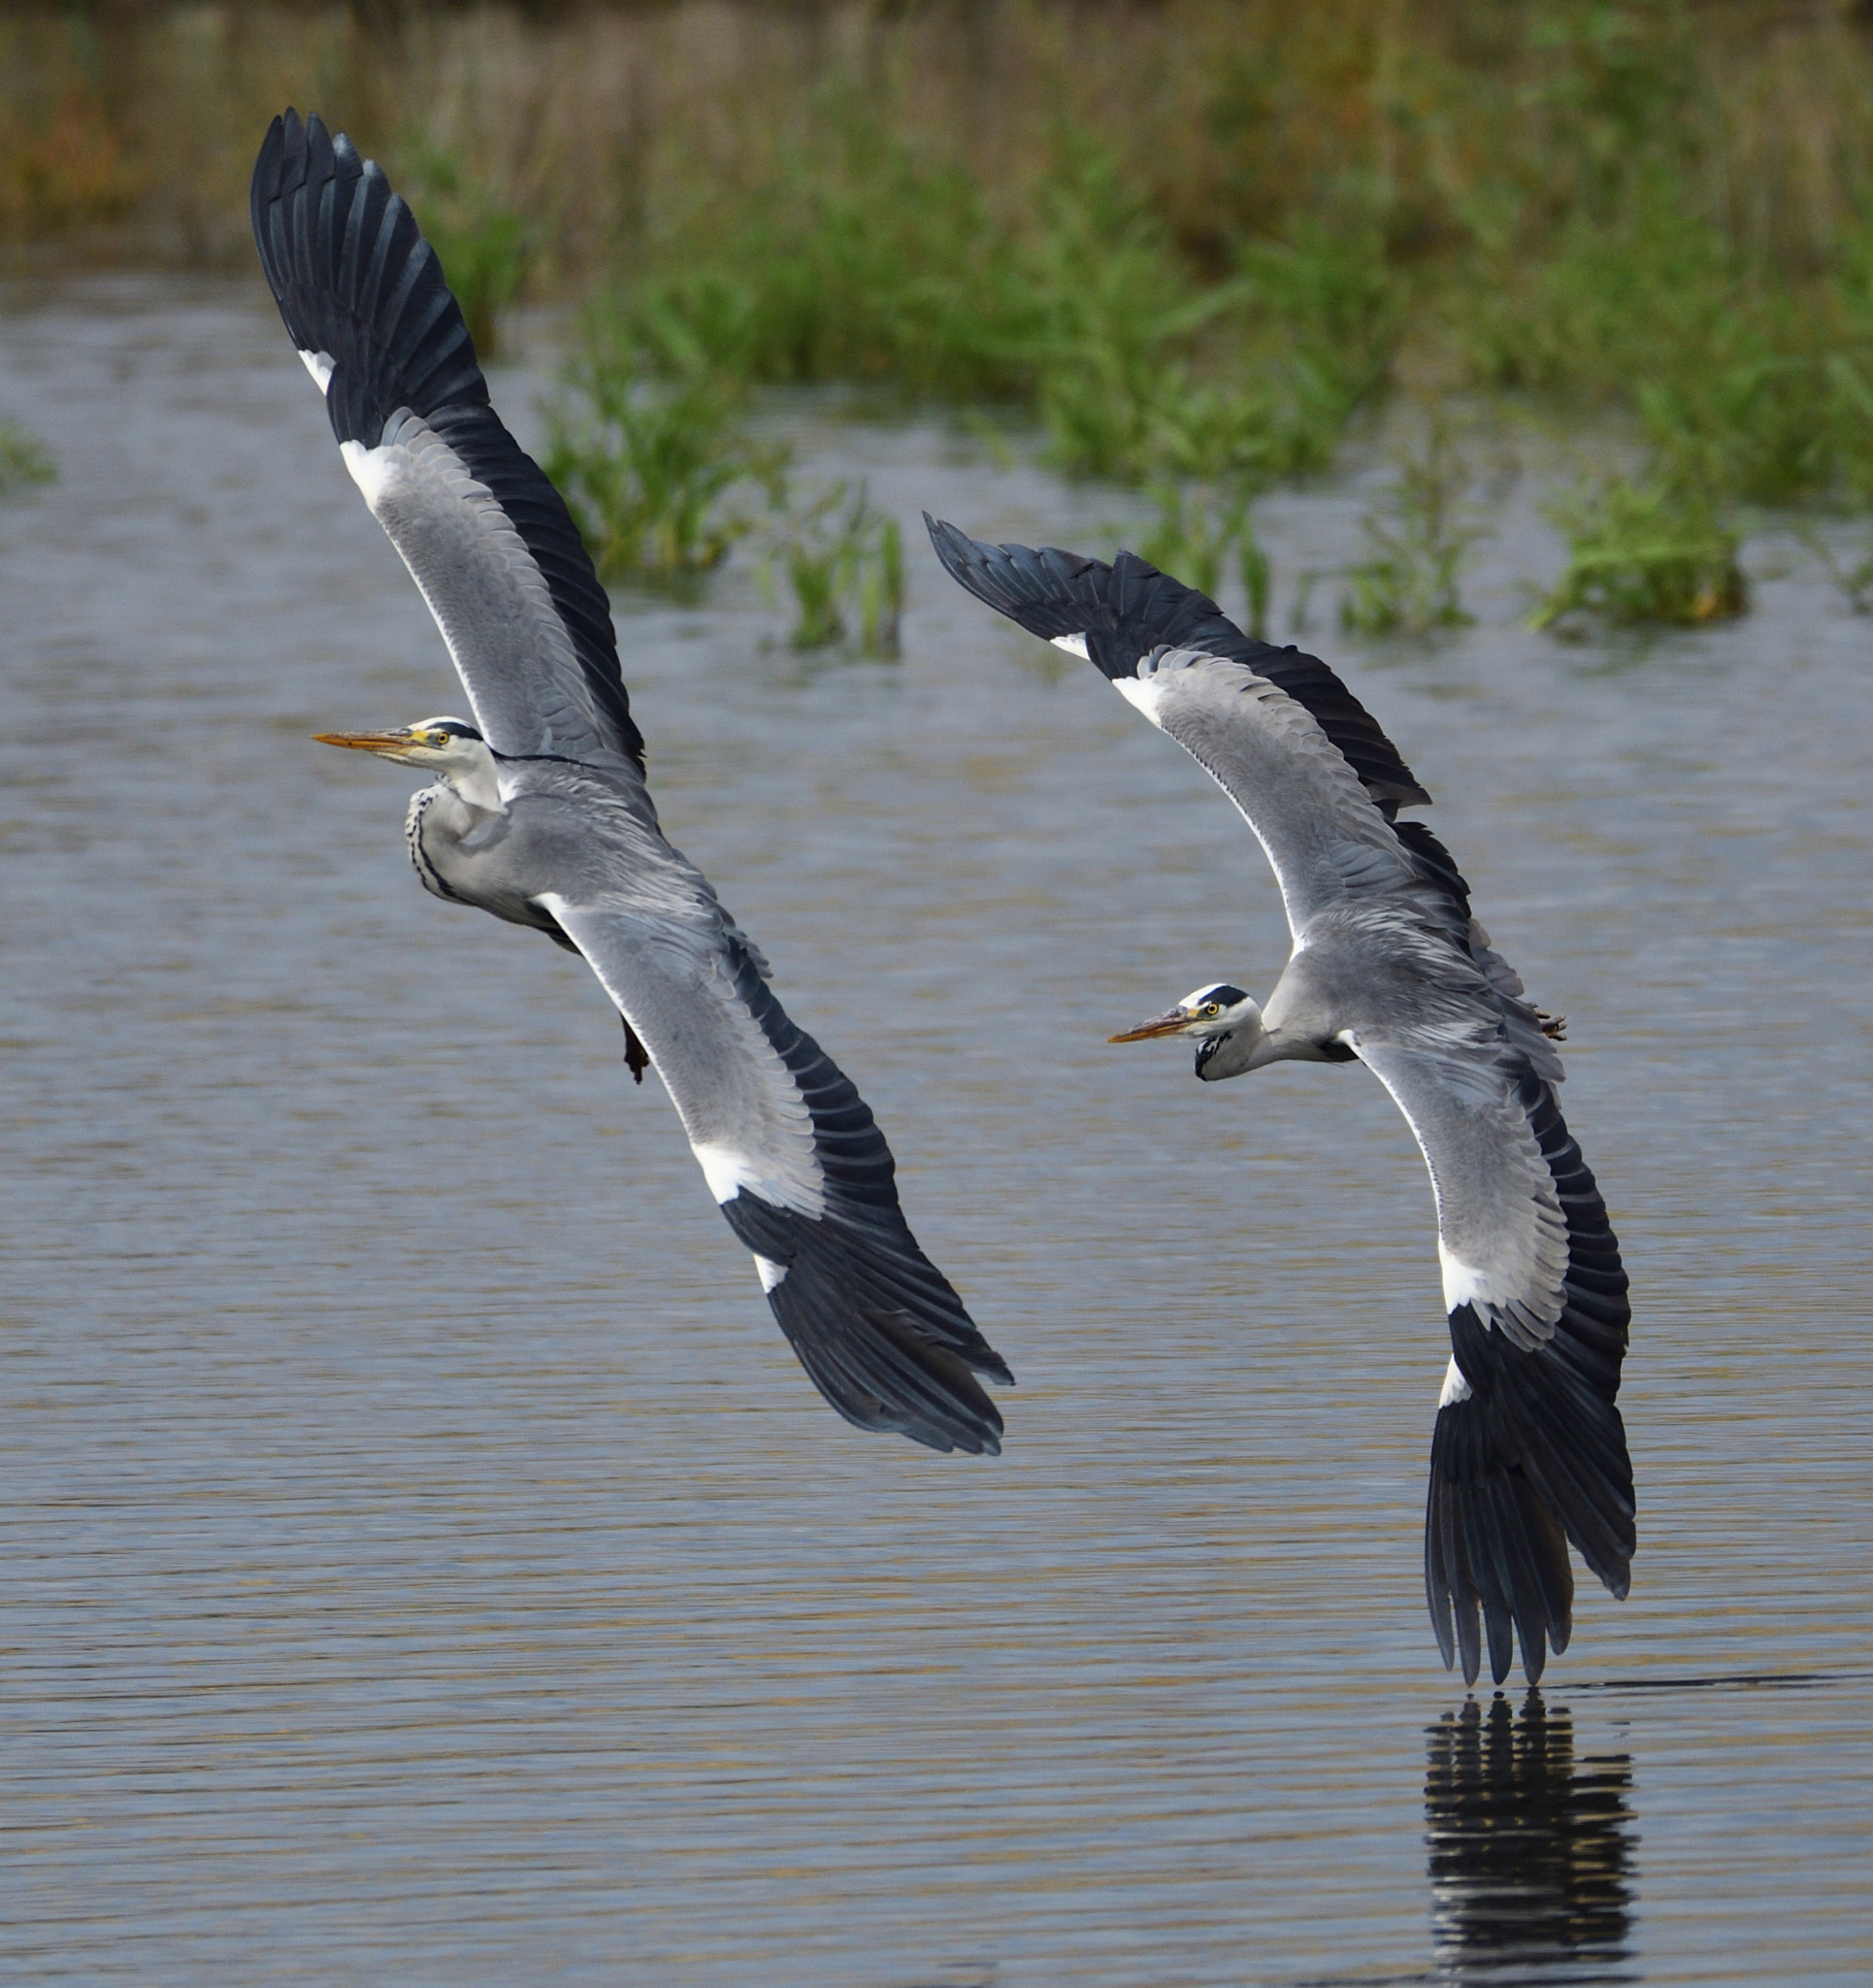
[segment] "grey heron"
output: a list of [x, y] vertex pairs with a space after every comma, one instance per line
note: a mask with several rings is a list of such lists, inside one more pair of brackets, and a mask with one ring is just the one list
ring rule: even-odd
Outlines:
[[642, 740], [629, 709], [608, 600], [564, 502], [496, 415], [459, 307], [406, 204], [344, 136], [289, 112], [270, 127], [253, 173], [250, 215], [263, 267], [294, 345], [322, 393], [343, 461], [434, 613], [474, 712], [382, 731], [320, 735], [433, 776], [410, 805], [406, 834], [419, 879], [432, 894], [538, 931], [582, 955], [624, 1018], [633, 1076], [654, 1065], [732, 1232], [752, 1254], [772, 1310], [812, 1381], [840, 1415], [863, 1429], [895, 1431], [935, 1449], [996, 1453], [1002, 1420], [974, 1375], [1012, 1378], [943, 1276], [919, 1248], [900, 1209], [890, 1148], [851, 1080], [781, 1010], [763, 954], [724, 909], [706, 878], [666, 840], [645, 783]]
[[1630, 1319], [1626, 1274], [1600, 1193], [1557, 1106], [1560, 1027], [1526, 1001], [1522, 982], [1471, 914], [1467, 885], [1436, 837], [1397, 810], [1430, 800], [1374, 720], [1318, 658], [1249, 639], [1204, 596], [1126, 552], [1111, 565], [1058, 550], [977, 544], [949, 524], [927, 519], [937, 556], [961, 585], [1031, 632], [1097, 665], [1132, 706], [1186, 749], [1223, 788], [1260, 841], [1275, 872], [1293, 939], [1292, 956], [1265, 1006], [1230, 982], [1210, 982], [1114, 1043], [1174, 1036], [1194, 1043], [1197, 1077], [1213, 1082], [1283, 1061], [1364, 1062], [1391, 1092], [1418, 1141], [1432, 1179], [1451, 1354], [1436, 1409], [1424, 1543], [1428, 1601], [1442, 1656], [1474, 1683], [1486, 1636], [1494, 1680], [1506, 1676], [1517, 1636], [1529, 1681], [1569, 1641], [1573, 1586], [1567, 1541], [1615, 1597], [1625, 1598], [1635, 1542], [1632, 1474], [1617, 1396]]

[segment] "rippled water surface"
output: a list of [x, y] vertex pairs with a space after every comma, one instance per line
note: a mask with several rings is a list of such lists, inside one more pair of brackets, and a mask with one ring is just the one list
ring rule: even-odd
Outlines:
[[[620, 601], [623, 654], [666, 823], [774, 959], [782, 998], [855, 1075], [895, 1142], [909, 1217], [1019, 1375], [1000, 1461], [944, 1460], [838, 1423], [797, 1370], [655, 1084], [629, 1085], [614, 1015], [578, 961], [419, 891], [399, 835], [409, 778], [308, 739], [462, 706], [422, 603], [357, 498], [259, 284], [101, 281], [10, 293], [0, 323], [0, 407], [50, 442], [61, 481], [0, 510], [0, 871], [5, 883], [0, 1961], [16, 1979], [125, 1982], [669, 1983], [773, 1988], [1231, 1988], [1248, 1982], [1860, 1980], [1873, 1965], [1873, 1513], [1867, 1323], [1873, 632], [1800, 570], [1765, 580], [1747, 621], [1639, 649], [1572, 648], [1516, 631], [1516, 584], [1554, 566], [1526, 490], [1511, 497], [1470, 589], [1482, 625], [1432, 652], [1317, 636], [1425, 779], [1485, 919], [1542, 1005], [1570, 1016], [1568, 1113], [1606, 1187], [1636, 1287], [1625, 1406], [1642, 1501], [1631, 1600], [1582, 1584], [1575, 1641], [1536, 1694], [1466, 1695], [1439, 1670], [1422, 1600], [1419, 1528], [1432, 1409], [1447, 1352], [1425, 1173], [1401, 1119], [1363, 1070], [1295, 1066], [1206, 1088], [1180, 1050], [1102, 1041], [1209, 977], [1267, 988], [1287, 941], [1262, 857], [1219, 794], [1106, 688], [955, 590], [915, 538], [903, 664], [811, 668], [785, 650], [752, 580], [728, 574], [703, 609]], [[817, 461], [987, 535], [1101, 546], [1121, 501], [996, 465], [935, 430], [820, 425]], [[1267, 533], [1281, 573], [1346, 556], [1359, 494], [1340, 487], [1273, 504]], [[525, 430], [537, 376], [503, 375], [496, 395]]]

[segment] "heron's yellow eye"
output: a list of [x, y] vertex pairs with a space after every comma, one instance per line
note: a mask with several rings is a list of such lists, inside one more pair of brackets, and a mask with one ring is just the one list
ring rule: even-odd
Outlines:
[[1220, 1004], [1213, 1002], [1205, 1004], [1202, 1012], [1207, 1016], [1214, 1016], [1220, 1013], [1221, 1010]]

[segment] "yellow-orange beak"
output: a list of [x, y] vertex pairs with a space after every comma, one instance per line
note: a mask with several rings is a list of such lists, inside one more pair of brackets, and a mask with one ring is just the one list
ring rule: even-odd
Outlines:
[[1189, 1010], [1181, 1006], [1127, 1031], [1108, 1038], [1110, 1044], [1120, 1044], [1135, 1042], [1181, 1033], [1186, 1030], [1196, 1017]]
[[384, 732], [317, 734], [314, 742], [342, 748], [364, 750], [392, 757], [400, 757], [413, 743], [408, 729]]

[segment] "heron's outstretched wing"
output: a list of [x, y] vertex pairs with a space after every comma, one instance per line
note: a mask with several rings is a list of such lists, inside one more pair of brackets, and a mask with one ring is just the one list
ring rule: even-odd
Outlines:
[[1345, 758], [1303, 706], [1244, 664], [1186, 649], [1158, 649], [1140, 658], [1134, 674], [1113, 678], [1125, 698], [1197, 759], [1232, 799], [1260, 841], [1276, 874], [1291, 930], [1298, 943], [1308, 919], [1357, 894], [1414, 887], [1422, 880], [1408, 852]]
[[1092, 661], [1115, 683], [1136, 674], [1140, 660], [1158, 646], [1189, 649], [1244, 665], [1301, 705], [1351, 767], [1388, 820], [1401, 805], [1428, 804], [1430, 800], [1374, 719], [1326, 663], [1292, 646], [1278, 646], [1247, 637], [1209, 598], [1127, 551], [1111, 564], [1057, 549], [982, 544], [926, 514], [926, 523], [939, 560], [961, 585], [1030, 631]]
[[441, 627], [485, 739], [498, 753], [627, 761], [641, 770], [642, 745], [621, 678], [608, 600], [561, 497], [494, 414], [469, 334], [436, 255], [375, 162], [362, 161], [349, 140], [289, 111], [269, 129], [250, 186], [253, 229], [268, 281], [293, 341], [321, 390], [347, 468], [415, 579]]
[[980, 1335], [951, 1285], [920, 1250], [899, 1208], [891, 1152], [867, 1105], [833, 1060], [787, 1017], [739, 934], [710, 913], [679, 918], [549, 894], [541, 900], [584, 955], [644, 1046], [674, 1100], [706, 1179], [734, 1233], [752, 1251], [771, 1308], [808, 1375], [839, 1414], [863, 1429], [896, 1431], [935, 1449], [998, 1453], [1002, 1418], [970, 1371], [1009, 1382], [1006, 1365]]
[[1437, 1412], [1427, 1514], [1426, 1574], [1429, 1610], [1447, 1665], [1460, 1653], [1466, 1683], [1480, 1669], [1479, 1606], [1495, 1682], [1505, 1677], [1518, 1633], [1529, 1681], [1539, 1679], [1548, 1647], [1564, 1650], [1570, 1634], [1572, 1587], [1567, 1540], [1616, 1597], [1627, 1594], [1635, 1541], [1632, 1471], [1616, 1399], [1630, 1319], [1626, 1272], [1597, 1186], [1561, 1114], [1551, 1081], [1505, 1028], [1499, 1044], [1433, 1049], [1360, 1042], [1358, 1051], [1397, 1102], [1424, 1151], [1433, 1181], [1453, 1355]]

